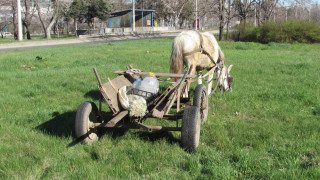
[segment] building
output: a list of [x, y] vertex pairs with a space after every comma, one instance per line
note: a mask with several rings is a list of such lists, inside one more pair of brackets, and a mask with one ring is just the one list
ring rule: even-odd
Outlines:
[[[133, 17], [132, 19], [133, 12], [132, 14], [132, 9], [128, 10], [127, 10], [111, 13], [111, 16], [108, 21], [108, 27], [111, 28], [127, 28], [132, 27], [133, 22], [132, 21]], [[147, 27], [154, 27], [154, 14], [155, 10], [142, 10], [136, 9], [135, 12], [135, 27], [142, 27], [140, 28]]]

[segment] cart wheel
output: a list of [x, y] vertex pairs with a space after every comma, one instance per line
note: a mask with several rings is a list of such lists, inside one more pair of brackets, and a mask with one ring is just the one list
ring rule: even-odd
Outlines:
[[194, 106], [189, 106], [185, 108], [183, 115], [182, 125], [181, 136], [182, 144], [183, 148], [184, 148], [189, 151], [196, 151], [197, 148], [199, 144], [200, 136], [200, 128], [201, 124], [200, 115], [200, 110], [198, 107]]
[[193, 105], [199, 107], [200, 107], [201, 123], [203, 123], [207, 120], [208, 114], [208, 103], [207, 88], [202, 84], [198, 84], [195, 90]]
[[75, 130], [76, 138], [80, 138], [80, 142], [84, 144], [88, 144], [94, 142], [98, 140], [97, 130], [95, 128], [94, 130], [93, 122], [97, 122], [97, 114], [98, 110], [96, 105], [92, 102], [83, 102], [78, 108], [77, 110], [75, 122]]

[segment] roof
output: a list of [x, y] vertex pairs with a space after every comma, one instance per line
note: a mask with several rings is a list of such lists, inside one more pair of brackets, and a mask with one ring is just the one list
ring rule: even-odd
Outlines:
[[[127, 14], [127, 13], [132, 11], [132, 9], [127, 9], [129, 10], [120, 11], [111, 13], [112, 16], [121, 16], [125, 14]], [[151, 10], [143, 9], [144, 10], [139, 9], [135, 9], [135, 12], [150, 12], [148, 13], [153, 12], [155, 12], [155, 10]]]

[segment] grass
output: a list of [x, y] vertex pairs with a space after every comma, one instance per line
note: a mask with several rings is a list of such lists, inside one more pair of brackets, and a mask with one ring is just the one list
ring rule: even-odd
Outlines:
[[[75, 111], [81, 102], [90, 100], [98, 103], [97, 81], [92, 70], [95, 66], [104, 82], [107, 77], [117, 77], [112, 72], [125, 69], [126, 65], [130, 64], [145, 71], [162, 72], [169, 72], [169, 62], [172, 39], [160, 39], [119, 42], [95, 45], [64, 46], [47, 49], [41, 49], [1, 52], [0, 59], [0, 179], [141, 179], [145, 178], [156, 179], [319, 179], [320, 142], [319, 144], [320, 124], [320, 79], [319, 44], [310, 45], [304, 44], [280, 44], [272, 43], [264, 45], [255, 43], [225, 42], [220, 43], [227, 59], [227, 64], [235, 64], [232, 73], [235, 79], [232, 93], [218, 92], [211, 97], [208, 121], [201, 126], [201, 141], [197, 153], [186, 153], [180, 146], [180, 132], [156, 132], [150, 133], [134, 130], [117, 130], [108, 129], [98, 142], [90, 145], [73, 144]], [[158, 120], [150, 119], [151, 123], [163, 123]]]
[[[30, 38], [32, 38], [31, 40], [25, 39], [24, 39], [21, 41], [15, 40], [13, 36], [2, 38], [0, 38], [0, 44], [10, 43], [21, 42], [39, 41], [47, 41], [48, 39], [45, 39], [43, 35], [39, 36], [41, 35], [35, 35]], [[52, 39], [49, 39], [50, 40], [59, 40], [70, 39], [74, 39], [79, 38], [72, 35], [69, 36], [65, 35], [60, 35], [60, 37], [59, 38], [54, 36], [55, 35], [52, 35]]]

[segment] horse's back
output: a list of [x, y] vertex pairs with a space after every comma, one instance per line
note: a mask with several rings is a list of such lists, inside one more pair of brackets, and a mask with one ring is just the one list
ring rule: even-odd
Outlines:
[[185, 52], [191, 51], [200, 46], [200, 39], [199, 35], [197, 31], [187, 30], [189, 31], [183, 31], [175, 37], [174, 41], [173, 42], [172, 46], [178, 45], [182, 45], [182, 50]]

